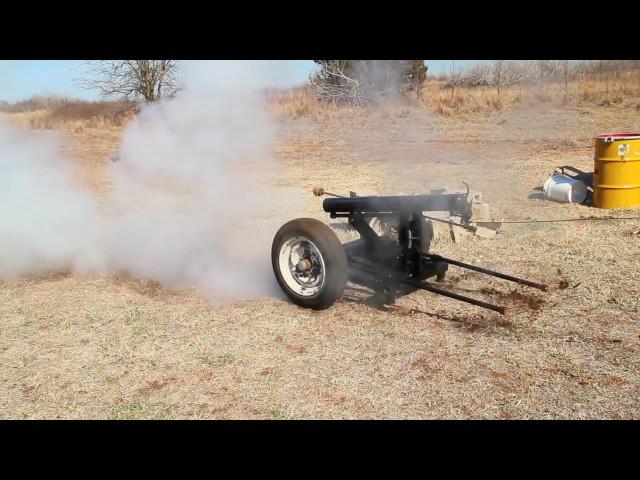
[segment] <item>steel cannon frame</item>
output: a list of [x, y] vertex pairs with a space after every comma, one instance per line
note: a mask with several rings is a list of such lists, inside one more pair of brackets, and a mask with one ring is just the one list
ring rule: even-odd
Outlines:
[[[543, 291], [548, 290], [545, 285], [430, 253], [430, 248], [433, 237], [433, 221], [443, 221], [463, 228], [474, 229], [468, 223], [470, 212], [467, 193], [446, 193], [406, 196], [358, 196], [352, 191], [349, 197], [332, 194], [320, 189], [313, 189], [316, 195], [329, 195], [334, 197], [323, 200], [323, 209], [333, 218], [346, 218], [348, 222], [358, 233], [361, 238], [341, 245], [335, 235], [326, 225], [311, 219], [298, 219], [284, 226], [281, 231], [294, 222], [306, 222], [319, 232], [329, 235], [321, 226], [325, 227], [336, 238], [325, 242], [318, 233], [316, 242], [309, 240], [311, 247], [302, 247], [294, 262], [286, 263], [279, 255], [277, 263], [274, 257], [277, 247], [278, 234], [271, 252], [275, 273], [282, 288], [296, 303], [313, 308], [326, 308], [342, 295], [343, 285], [333, 289], [320, 302], [306, 301], [288, 291], [289, 285], [280, 278], [288, 265], [291, 271], [291, 277], [300, 282], [308, 278], [315, 279], [315, 289], [319, 284], [321, 275], [323, 282], [328, 280], [340, 284], [347, 281], [370, 288], [383, 304], [393, 304], [398, 297], [420, 289], [428, 291], [504, 314], [505, 307], [468, 297], [444, 289], [427, 280], [435, 277], [436, 281], [443, 281], [450, 265], [489, 275]], [[378, 235], [370, 224], [373, 217], [394, 224], [393, 235]], [[444, 212], [462, 218], [461, 224], [424, 215], [434, 211]], [[303, 233], [310, 228], [303, 226], [294, 231], [296, 238], [306, 238]], [[345, 269], [344, 273], [331, 277], [329, 268], [336, 270]], [[310, 293], [302, 286], [298, 293]]]

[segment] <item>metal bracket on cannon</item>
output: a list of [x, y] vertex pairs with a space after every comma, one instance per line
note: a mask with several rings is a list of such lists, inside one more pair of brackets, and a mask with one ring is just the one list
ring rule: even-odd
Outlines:
[[[367, 286], [383, 296], [385, 303], [392, 304], [398, 296], [420, 289], [459, 300], [504, 314], [505, 308], [445, 290], [425, 280], [434, 277], [439, 281], [444, 280], [449, 264], [545, 291], [547, 287], [544, 285], [429, 253], [433, 230], [430, 217], [423, 214], [429, 211], [449, 211], [451, 216], [458, 215], [464, 218], [467, 214], [467, 193], [443, 193], [438, 194], [407, 196], [380, 196], [328, 198], [323, 201], [323, 208], [333, 218], [346, 218], [359, 234], [361, 238], [343, 245], [348, 259], [350, 281]], [[397, 241], [377, 235], [367, 220], [372, 217], [393, 217], [397, 219]]]

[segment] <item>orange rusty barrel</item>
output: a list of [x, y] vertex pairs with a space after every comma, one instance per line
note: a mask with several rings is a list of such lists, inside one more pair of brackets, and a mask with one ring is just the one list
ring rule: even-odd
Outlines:
[[606, 209], [640, 206], [640, 133], [625, 132], [612, 134], [602, 134], [595, 137], [594, 176], [594, 207]]

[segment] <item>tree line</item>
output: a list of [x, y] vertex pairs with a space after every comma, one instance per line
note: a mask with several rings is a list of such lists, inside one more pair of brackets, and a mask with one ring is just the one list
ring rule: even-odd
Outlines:
[[[323, 102], [342, 103], [360, 105], [375, 103], [384, 98], [411, 92], [419, 99], [422, 93], [422, 87], [427, 78], [428, 66], [424, 60], [313, 60], [318, 68], [309, 79], [318, 99]], [[443, 87], [452, 89], [452, 94], [456, 87], [494, 87], [500, 95], [501, 90], [520, 84], [538, 84], [542, 90], [546, 82], [563, 80], [566, 90], [569, 81], [582, 76], [600, 76], [604, 78], [630, 70], [640, 70], [640, 60], [602, 60], [573, 62], [566, 60], [536, 60], [526, 61], [496, 60], [464, 68], [457, 68], [455, 61], [451, 62], [451, 69], [438, 77], [443, 83]], [[114, 61], [88, 61], [86, 74], [76, 82], [79, 87], [97, 91], [105, 98], [150, 102], [175, 95], [179, 89], [180, 67], [176, 60], [118, 60]], [[0, 109], [7, 108], [6, 102], [0, 103]]]

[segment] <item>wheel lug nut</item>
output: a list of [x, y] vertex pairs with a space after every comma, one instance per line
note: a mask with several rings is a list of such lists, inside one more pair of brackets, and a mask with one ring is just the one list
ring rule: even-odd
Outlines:
[[308, 270], [312, 267], [312, 262], [308, 259], [301, 259], [296, 266], [296, 270], [299, 272], [307, 271]]

